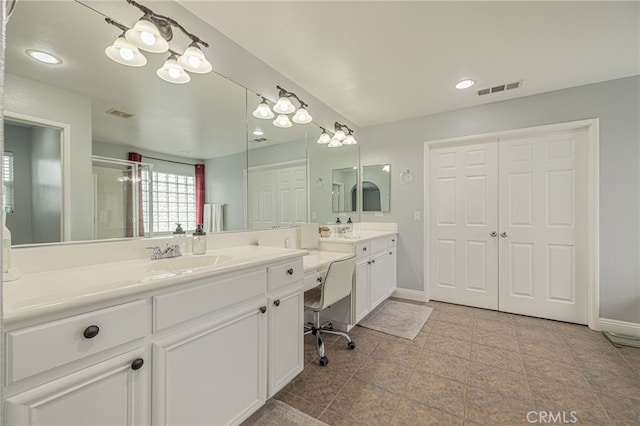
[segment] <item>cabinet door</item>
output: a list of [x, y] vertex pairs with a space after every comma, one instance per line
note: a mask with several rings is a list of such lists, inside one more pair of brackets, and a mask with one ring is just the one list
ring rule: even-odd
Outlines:
[[364, 260], [356, 264], [355, 296], [354, 304], [355, 308], [356, 324], [369, 313], [369, 267], [368, 260]]
[[153, 344], [153, 403], [152, 420], [154, 425], [219, 425], [240, 422], [266, 401], [266, 327], [267, 315], [262, 312], [260, 303], [250, 303], [227, 315], [212, 319], [201, 325], [190, 328]]
[[[148, 374], [150, 365], [144, 364], [145, 358], [142, 349], [119, 356], [25, 392], [7, 398], [5, 404], [7, 425], [41, 425], [84, 426], [141, 425], [148, 424], [147, 414]], [[141, 361], [133, 362], [139, 359], [143, 361], [142, 366], [138, 367]]]
[[390, 286], [390, 257], [386, 251], [373, 257], [370, 262], [369, 267], [370, 280], [369, 281], [369, 295], [370, 305], [369, 309], [372, 310], [388, 297], [388, 290]]
[[389, 250], [389, 257], [390, 261], [389, 268], [389, 291], [388, 295], [391, 296], [397, 288], [397, 253], [395, 248]]
[[268, 398], [272, 396], [281, 389], [303, 370], [304, 366], [303, 351], [303, 294], [300, 287], [294, 292], [269, 299], [269, 389]]

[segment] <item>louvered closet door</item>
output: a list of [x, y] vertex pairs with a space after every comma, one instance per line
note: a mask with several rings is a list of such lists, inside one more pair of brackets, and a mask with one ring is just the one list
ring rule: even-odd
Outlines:
[[498, 238], [491, 233], [497, 231], [498, 213], [498, 192], [497, 143], [494, 138], [492, 142], [479, 140], [476, 144], [432, 150], [430, 157], [430, 221], [431, 225], [430, 252], [430, 297], [436, 300], [498, 310]]
[[500, 226], [499, 309], [503, 311], [578, 323], [587, 324], [587, 225], [586, 221], [587, 201], [587, 135], [586, 130], [580, 130], [529, 137], [501, 139], [499, 144]]

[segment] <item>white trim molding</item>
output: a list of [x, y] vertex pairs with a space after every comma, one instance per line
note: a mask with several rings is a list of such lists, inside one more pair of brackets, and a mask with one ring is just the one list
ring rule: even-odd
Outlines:
[[423, 302], [427, 302], [428, 300], [426, 292], [421, 290], [406, 289], [402, 288], [397, 288], [392, 295], [394, 297], [410, 300]]
[[597, 325], [594, 329], [600, 331], [606, 331], [613, 332], [630, 336], [640, 337], [640, 323], [635, 323], [622, 321], [611, 319], [603, 318], [599, 318]]
[[600, 324], [604, 324], [631, 330], [635, 330], [634, 326], [617, 320], [604, 320], [599, 318], [600, 295], [599, 234], [599, 118], [583, 120], [531, 127], [429, 141], [424, 141], [424, 203], [423, 207], [425, 224], [423, 244], [424, 262], [424, 289], [425, 299], [429, 301], [430, 280], [429, 282], [430, 259], [429, 242], [431, 237], [429, 224], [430, 198], [430, 151], [439, 147], [448, 146], [459, 146], [468, 144], [480, 139], [501, 138], [561, 131], [583, 129], [587, 129], [587, 148], [588, 152], [587, 167], [587, 226], [588, 230], [587, 243], [587, 278], [588, 295], [587, 299], [588, 319], [587, 326], [598, 331]]

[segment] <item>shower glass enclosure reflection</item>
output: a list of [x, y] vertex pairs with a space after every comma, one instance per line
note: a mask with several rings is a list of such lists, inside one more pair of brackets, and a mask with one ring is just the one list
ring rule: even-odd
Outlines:
[[95, 239], [123, 238], [128, 237], [149, 237], [153, 235], [152, 165], [144, 163], [94, 156], [92, 166], [94, 186], [94, 209]]

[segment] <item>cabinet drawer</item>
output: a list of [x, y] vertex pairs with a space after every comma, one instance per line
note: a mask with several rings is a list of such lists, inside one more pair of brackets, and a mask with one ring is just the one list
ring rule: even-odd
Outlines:
[[[100, 352], [145, 336], [146, 327], [146, 301], [141, 300], [125, 304], [14, 331], [7, 333], [7, 383], [9, 384], [47, 370]], [[94, 337], [90, 337], [93, 330], [90, 326], [98, 326], [98, 331]]]
[[303, 264], [302, 259], [297, 259], [297, 260], [288, 262], [268, 268], [269, 282], [269, 289], [270, 291], [287, 285], [303, 279]]
[[267, 279], [266, 270], [260, 270], [233, 277], [222, 278], [198, 286], [153, 297], [153, 330], [156, 332], [180, 323], [257, 296], [266, 295]]
[[354, 250], [354, 254], [355, 254], [357, 258], [365, 257], [371, 254], [370, 243], [371, 242], [367, 241], [355, 245]]
[[303, 287], [303, 291], [306, 291], [316, 287], [322, 284], [322, 277], [326, 274], [326, 270], [323, 271], [310, 274], [304, 277]]
[[394, 236], [388, 237], [389, 241], [388, 244], [389, 248], [396, 248], [397, 246], [397, 235], [392, 235]]
[[371, 253], [372, 254], [382, 251], [387, 249], [390, 241], [391, 240], [387, 237], [380, 237], [382, 238], [377, 238], [370, 241]]

